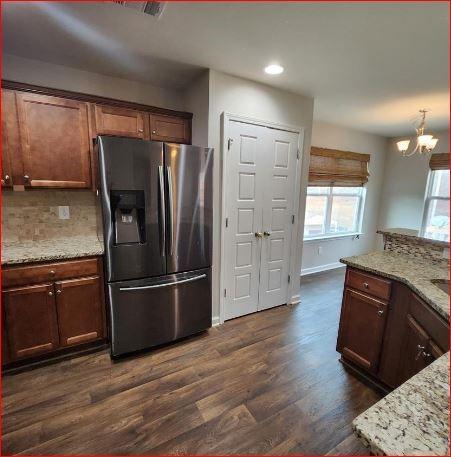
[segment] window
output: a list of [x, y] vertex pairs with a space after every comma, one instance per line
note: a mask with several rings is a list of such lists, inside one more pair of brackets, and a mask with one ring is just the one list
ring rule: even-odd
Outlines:
[[450, 179], [449, 170], [432, 170], [430, 174], [426, 195], [421, 234], [425, 237], [445, 241], [449, 241], [450, 218], [450, 211], [449, 207], [450, 201]]
[[361, 215], [363, 211], [364, 187], [312, 187], [307, 188], [306, 209], [304, 231], [304, 239], [312, 239], [354, 234], [361, 230]]

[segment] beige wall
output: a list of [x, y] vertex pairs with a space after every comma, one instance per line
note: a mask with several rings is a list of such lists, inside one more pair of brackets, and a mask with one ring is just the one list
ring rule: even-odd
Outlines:
[[[402, 228], [419, 229], [421, 226], [425, 193], [429, 169], [429, 159], [428, 155], [421, 156], [417, 153], [411, 157], [404, 157], [397, 151], [396, 142], [403, 139], [408, 139], [408, 137], [390, 139], [388, 147], [384, 173], [382, 200], [378, 223], [378, 228]], [[438, 132], [430, 132], [439, 140], [433, 153], [449, 153], [449, 130]]]
[[[303, 156], [302, 160], [303, 174], [301, 188], [301, 195], [305, 196], [305, 187], [308, 170], [308, 158], [310, 147], [311, 130], [313, 111], [313, 99], [284, 91], [259, 83], [211, 70], [210, 77], [209, 146], [215, 148], [214, 179], [214, 225], [213, 248], [213, 316], [217, 317], [219, 313], [219, 293], [220, 243], [221, 207], [221, 179], [222, 167], [220, 146], [221, 142], [221, 114], [225, 112], [271, 122], [302, 127], [305, 131]], [[299, 264], [302, 252], [302, 237], [300, 235], [293, 256], [294, 263]], [[296, 226], [301, 233], [303, 226], [305, 197], [302, 197], [299, 210], [300, 220]], [[294, 282], [298, 294], [298, 283]]]
[[366, 186], [366, 196], [362, 229], [363, 234], [357, 239], [350, 237], [335, 239], [312, 241], [304, 242], [302, 261], [302, 274], [308, 274], [339, 266], [338, 260], [342, 257], [356, 255], [375, 249], [377, 237], [376, 232], [382, 188], [384, 167], [387, 145], [387, 139], [380, 136], [363, 132], [329, 123], [314, 121], [312, 132], [312, 146], [344, 150], [370, 154], [369, 170], [370, 174], [369, 181]]
[[118, 99], [176, 110], [184, 110], [184, 94], [180, 91], [170, 90], [138, 82], [85, 71], [65, 66], [5, 54], [2, 56], [3, 62], [3, 71], [2, 78], [5, 79], [59, 89]]

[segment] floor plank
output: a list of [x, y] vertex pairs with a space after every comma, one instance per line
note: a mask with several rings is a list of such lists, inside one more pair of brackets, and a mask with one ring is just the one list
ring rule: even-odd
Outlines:
[[3, 382], [3, 455], [76, 454], [300, 454], [363, 455], [366, 451], [352, 433], [351, 424], [354, 417], [377, 401], [381, 397], [342, 368], [335, 349], [344, 275], [344, 269], [307, 277], [301, 281], [301, 305], [283, 306], [233, 320], [202, 334], [163, 348], [116, 362], [111, 362], [107, 350], [4, 377]]

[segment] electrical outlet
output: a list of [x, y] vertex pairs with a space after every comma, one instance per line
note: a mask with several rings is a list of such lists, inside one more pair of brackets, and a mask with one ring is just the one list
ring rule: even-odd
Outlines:
[[323, 251], [323, 250], [322, 246], [318, 246], [318, 255], [322, 255]]
[[70, 215], [69, 206], [58, 206], [58, 215], [59, 219], [70, 219]]

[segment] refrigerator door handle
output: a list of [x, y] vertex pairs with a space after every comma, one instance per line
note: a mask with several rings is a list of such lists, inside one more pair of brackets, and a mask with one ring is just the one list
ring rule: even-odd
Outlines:
[[165, 254], [166, 235], [165, 216], [165, 200], [164, 185], [164, 181], [163, 166], [158, 166], [159, 178], [160, 203], [160, 214], [159, 212], [160, 220], [159, 226], [160, 228], [160, 252], [163, 257]]
[[169, 211], [169, 255], [172, 256], [173, 254], [173, 243], [174, 229], [173, 224], [174, 220], [173, 217], [173, 197], [172, 176], [171, 167], [167, 166], [168, 191]]
[[123, 291], [129, 291], [140, 290], [153, 289], [167, 287], [180, 284], [185, 283], [196, 281], [201, 279], [206, 278], [207, 274], [202, 274], [197, 276], [196, 276], [178, 281], [175, 281], [170, 283], [158, 284], [146, 286], [130, 287], [121, 288], [118, 290]]

